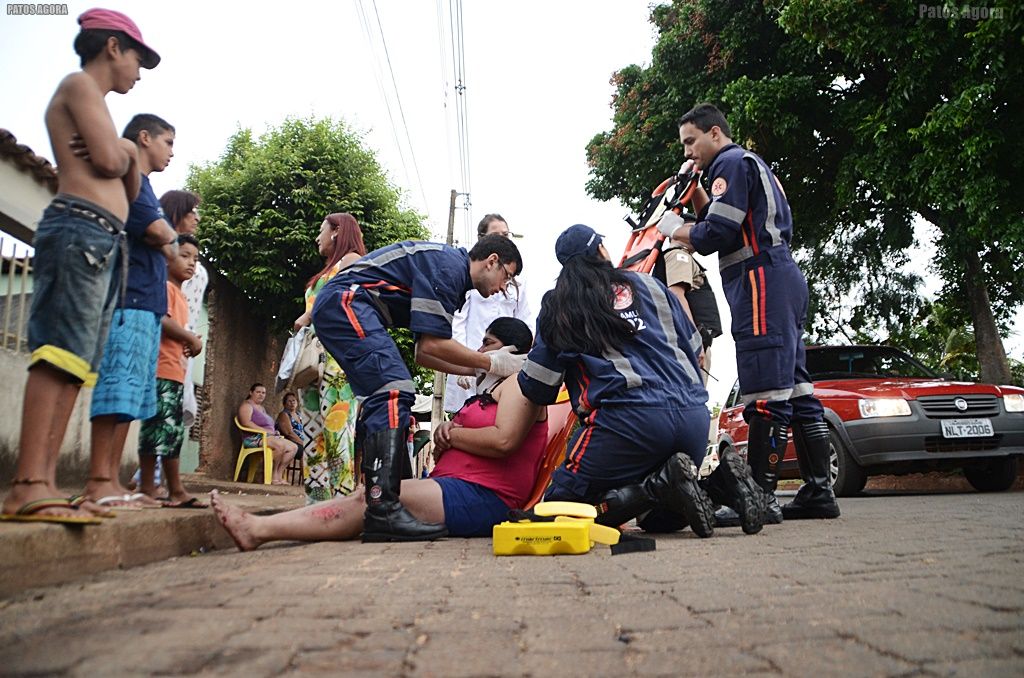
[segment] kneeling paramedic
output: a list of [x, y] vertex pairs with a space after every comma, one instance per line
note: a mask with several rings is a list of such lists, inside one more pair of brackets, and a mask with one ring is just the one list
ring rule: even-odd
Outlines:
[[556, 258], [564, 265], [554, 289], [544, 296], [534, 346], [518, 378], [523, 394], [537, 405], [553, 403], [564, 380], [581, 427], [569, 441], [565, 462], [555, 470], [544, 499], [596, 504], [599, 523], [616, 527], [635, 517], [643, 529], [656, 532], [676, 530], [688, 525], [700, 538], [713, 535], [713, 500], [732, 507], [740, 514], [746, 532], [759, 532], [763, 517], [763, 498], [738, 456], [728, 454], [704, 488], [698, 481], [698, 467], [705, 454], [709, 421], [706, 393], [698, 373], [697, 355], [702, 339], [676, 299], [661, 282], [651, 276], [613, 268], [600, 235], [585, 225], [571, 226], [556, 241]]
[[441, 244], [421, 241], [400, 242], [371, 252], [329, 281], [318, 295], [311, 314], [318, 338], [341, 366], [356, 395], [364, 397], [357, 426], [357, 446], [363, 450], [362, 470], [366, 476], [366, 505], [363, 542], [433, 540], [447, 535], [444, 525], [421, 523], [402, 506], [399, 497], [402, 469], [407, 457], [407, 429], [415, 393], [414, 382], [386, 328], [403, 327], [411, 329], [416, 339], [416, 361], [425, 367], [454, 374], [473, 375], [484, 370], [501, 377], [515, 373], [526, 356], [512, 355], [513, 346], [485, 354], [467, 348], [450, 338], [453, 313], [461, 307], [468, 291], [475, 288], [484, 298], [503, 291], [524, 266], [519, 252], [512, 240], [495, 234], [481, 238], [470, 251]]

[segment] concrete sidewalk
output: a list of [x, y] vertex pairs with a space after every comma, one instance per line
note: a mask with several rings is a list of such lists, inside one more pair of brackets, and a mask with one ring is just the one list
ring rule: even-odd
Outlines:
[[496, 558], [489, 539], [448, 539], [426, 544], [280, 543], [242, 554], [232, 548], [94, 575], [71, 584], [31, 589], [0, 600], [0, 674], [7, 676], [247, 676], [317, 675], [430, 677], [489, 676], [809, 676], [1024, 676], [1024, 542], [1020, 537], [1024, 500], [1023, 493], [900, 493], [875, 491], [843, 502], [839, 520], [788, 522], [747, 537], [738, 529], [718, 530], [712, 539], [697, 539], [689, 531], [657, 538], [657, 551], [613, 556], [603, 547], [581, 556]]
[[[75, 527], [42, 523], [0, 523], [0, 598], [24, 589], [68, 582], [107, 570], [133, 567], [184, 555], [204, 553], [215, 548], [233, 548], [233, 542], [218, 525], [212, 510], [159, 508], [139, 511], [119, 511], [116, 518], [104, 521], [102, 525]], [[198, 498], [207, 504], [209, 491], [216, 488], [246, 510], [259, 513], [277, 512], [304, 505], [304, 497], [301, 487], [272, 486], [211, 480], [202, 475], [184, 475], [184, 484]], [[81, 490], [76, 488], [64, 490], [67, 496]]]

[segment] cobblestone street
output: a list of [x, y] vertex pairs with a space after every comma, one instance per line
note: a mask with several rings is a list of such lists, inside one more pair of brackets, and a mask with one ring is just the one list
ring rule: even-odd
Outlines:
[[487, 539], [396, 545], [341, 543], [269, 545], [249, 554], [226, 550], [97, 575], [77, 582], [30, 590], [0, 601], [0, 672], [4, 675], [54, 675], [221, 674], [267, 676], [289, 673], [409, 676], [834, 675], [910, 675], [1019, 676], [1024, 674], [1024, 493], [903, 494], [877, 492], [872, 496], [843, 500], [841, 520], [784, 524], [747, 537], [738, 529], [720, 530], [706, 541], [687, 533], [659, 538], [656, 552], [612, 556], [602, 546], [583, 556], [496, 558]]

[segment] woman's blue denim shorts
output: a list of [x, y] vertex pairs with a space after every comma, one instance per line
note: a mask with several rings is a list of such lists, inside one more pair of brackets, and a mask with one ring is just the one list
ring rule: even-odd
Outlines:
[[471, 482], [452, 477], [431, 478], [441, 486], [446, 526], [451, 537], [491, 537], [493, 526], [507, 519], [509, 508], [493, 491]]

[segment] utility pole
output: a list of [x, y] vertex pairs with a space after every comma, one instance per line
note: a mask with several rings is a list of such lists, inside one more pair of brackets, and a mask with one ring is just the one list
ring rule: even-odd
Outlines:
[[[433, 383], [433, 394], [431, 416], [431, 433], [442, 423], [444, 415], [444, 411], [443, 407], [444, 403], [445, 389], [446, 382], [444, 373], [436, 371]], [[452, 246], [454, 238], [454, 225], [457, 193], [456, 189], [452, 189], [450, 196], [450, 206], [447, 230], [446, 243]]]

